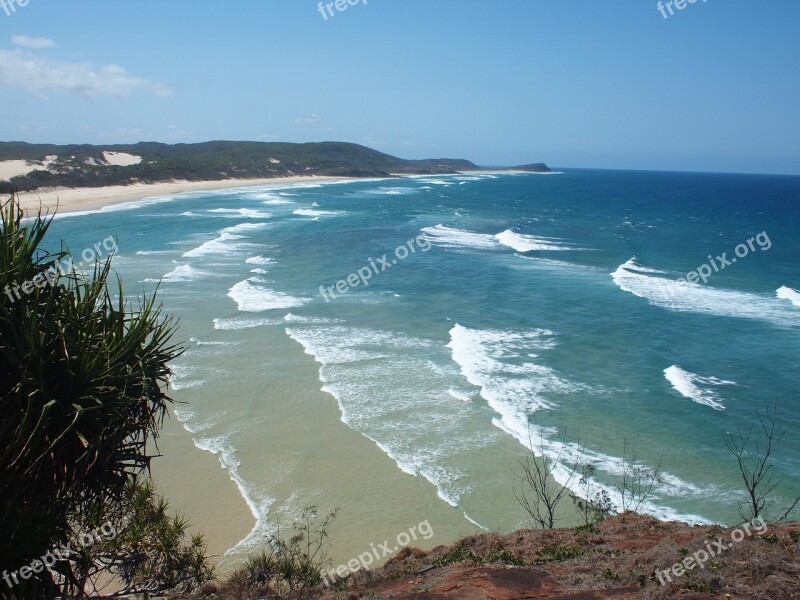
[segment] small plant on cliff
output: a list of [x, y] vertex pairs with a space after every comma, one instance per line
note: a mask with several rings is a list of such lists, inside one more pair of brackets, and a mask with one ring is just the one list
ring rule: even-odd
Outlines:
[[623, 446], [623, 470], [620, 480], [614, 485], [620, 497], [620, 506], [623, 512], [631, 511], [638, 512], [641, 506], [650, 496], [655, 486], [659, 482], [658, 475], [661, 468], [662, 461], [660, 460], [654, 469], [640, 463], [635, 454], [629, 457], [629, 443], [626, 439]]
[[319, 585], [322, 581], [321, 572], [327, 563], [326, 539], [328, 535], [328, 529], [336, 517], [337, 509], [323, 516], [318, 516], [316, 508], [312, 506], [304, 509], [299, 520], [292, 524], [292, 534], [286, 540], [279, 531], [269, 539], [269, 546], [250, 558], [234, 572], [229, 581], [234, 585], [246, 588], [269, 588], [281, 598], [302, 598], [305, 591]]
[[[787, 432], [787, 424], [777, 418], [777, 407], [773, 404], [762, 411], [757, 411], [759, 426], [755, 435], [752, 426], [746, 433], [741, 430], [726, 435], [725, 440], [728, 449], [735, 459], [747, 493], [747, 502], [740, 506], [740, 515], [746, 522], [764, 516], [768, 499], [772, 496], [782, 481], [781, 477], [776, 477], [774, 470], [774, 452]], [[774, 522], [780, 522], [786, 520], [791, 512], [800, 504], [800, 496], [797, 496]]]
[[[520, 461], [518, 470], [511, 469], [515, 477], [513, 488], [515, 497], [528, 515], [531, 521], [543, 529], [551, 529], [555, 526], [557, 506], [570, 494], [568, 487], [575, 475], [574, 470], [570, 469], [568, 478], [562, 487], [552, 477], [556, 471], [564, 468], [563, 452], [566, 447], [566, 430], [561, 438], [557, 454], [549, 459], [545, 457], [544, 428], [540, 424], [537, 429], [538, 445], [534, 446], [533, 437], [529, 426], [528, 435], [530, 454]], [[534, 447], [538, 447], [539, 455], [534, 451]]]
[[581, 476], [578, 483], [581, 495], [571, 494], [572, 501], [578, 512], [583, 527], [591, 527], [609, 517], [614, 511], [614, 507], [608, 492], [595, 482], [594, 477], [596, 470], [593, 465], [585, 464], [580, 466], [579, 471]]

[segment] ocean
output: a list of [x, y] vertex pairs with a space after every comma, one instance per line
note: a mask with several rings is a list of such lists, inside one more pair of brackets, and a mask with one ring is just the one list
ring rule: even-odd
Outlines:
[[[549, 174], [493, 173], [229, 189], [148, 199], [100, 211], [58, 216], [49, 240], [65, 240], [76, 254], [114, 234], [119, 250], [113, 261], [130, 295], [158, 288], [166, 312], [178, 317], [186, 352], [174, 361], [174, 414], [200, 451], [215, 453], [252, 513], [252, 531], [228, 551], [232, 557], [252, 550], [276, 529], [278, 517], [296, 515], [303, 506], [343, 507], [355, 550], [377, 540], [368, 528], [412, 506], [441, 520], [440, 538], [481, 529], [507, 531], [528, 523], [512, 492], [513, 469], [531, 442], [536, 453], [565, 462], [556, 478], [579, 492], [578, 478], [568, 479], [569, 464], [592, 465], [596, 485], [618, 499], [614, 486], [627, 462], [660, 469], [659, 479], [642, 509], [658, 517], [699, 522], [739, 523], [739, 504], [745, 500], [736, 465], [725, 445], [725, 434], [757, 426], [757, 411], [772, 405], [790, 430], [775, 453], [775, 473], [783, 479], [769, 508], [774, 511], [800, 491], [800, 243], [800, 177], [575, 170]], [[325, 442], [334, 431], [363, 441], [350, 453]], [[367, 491], [377, 472], [385, 483], [379, 498]]]

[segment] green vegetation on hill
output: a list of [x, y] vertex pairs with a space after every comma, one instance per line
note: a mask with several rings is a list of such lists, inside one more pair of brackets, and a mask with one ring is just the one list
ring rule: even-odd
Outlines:
[[551, 169], [544, 163], [541, 162], [513, 167], [512, 166], [511, 170], [516, 171], [524, 171], [531, 172], [544, 173], [551, 172]]
[[[110, 146], [30, 144], [22, 142], [0, 142], [0, 160], [24, 160], [40, 163], [42, 168], [0, 183], [0, 192], [27, 191], [43, 187], [93, 187], [182, 180], [190, 181], [282, 177], [297, 175], [341, 176], [352, 177], [386, 177], [392, 174], [418, 174], [451, 173], [480, 169], [470, 161], [450, 159], [404, 160], [357, 144], [334, 142], [310, 143], [301, 144], [221, 141], [171, 145], [152, 142]], [[125, 153], [141, 157], [139, 165], [115, 166], [106, 162], [104, 152]], [[58, 157], [52, 162], [45, 162], [48, 157]]]

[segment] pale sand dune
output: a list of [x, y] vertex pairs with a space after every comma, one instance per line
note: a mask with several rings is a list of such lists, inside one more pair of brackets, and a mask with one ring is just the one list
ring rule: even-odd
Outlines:
[[130, 166], [140, 164], [142, 160], [141, 156], [136, 156], [128, 153], [103, 151], [105, 161], [109, 164], [115, 166]]
[[25, 175], [35, 170], [47, 169], [52, 161], [56, 159], [56, 156], [48, 156], [46, 160], [42, 162], [23, 160], [14, 160], [0, 161], [0, 180], [9, 180], [13, 177]]
[[10, 160], [6, 161], [0, 161], [0, 180], [8, 180], [15, 176], [25, 175], [35, 169], [37, 165], [31, 165], [27, 160]]
[[24, 209], [28, 212], [36, 212], [40, 206], [51, 211], [58, 207], [58, 213], [64, 213], [91, 210], [149, 197], [165, 196], [189, 191], [222, 189], [236, 187], [245, 187], [295, 183], [336, 181], [346, 179], [342, 177], [296, 176], [292, 177], [256, 179], [233, 179], [214, 181], [180, 181], [152, 184], [139, 184], [111, 186], [92, 188], [52, 188], [20, 193], [19, 198]]

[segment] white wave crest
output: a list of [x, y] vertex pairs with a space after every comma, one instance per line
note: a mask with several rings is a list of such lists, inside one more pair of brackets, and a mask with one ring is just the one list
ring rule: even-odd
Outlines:
[[448, 227], [441, 224], [431, 227], [426, 227], [421, 230], [428, 238], [430, 242], [438, 246], [452, 248], [498, 249], [499, 245], [498, 240], [492, 234], [482, 234], [460, 229]]
[[790, 288], [786, 286], [783, 286], [776, 291], [776, 295], [778, 299], [787, 300], [791, 302], [795, 306], [800, 308], [800, 292], [794, 289]]
[[434, 245], [451, 248], [469, 248], [485, 250], [495, 250], [505, 248], [510, 248], [518, 252], [579, 250], [581, 248], [574, 248], [557, 239], [517, 233], [509, 229], [495, 235], [478, 233], [439, 224], [433, 227], [426, 227], [421, 230], [430, 240]]
[[796, 312], [780, 303], [773, 297], [751, 293], [720, 289], [705, 285], [677, 281], [664, 272], [639, 265], [633, 258], [617, 268], [611, 275], [615, 283], [623, 290], [646, 300], [652, 305], [674, 311], [701, 313], [734, 318], [745, 318], [766, 321], [785, 327], [800, 327], [800, 321]]
[[242, 223], [237, 225], [225, 228], [221, 231], [222, 233], [237, 234], [250, 232], [260, 230], [265, 228], [269, 226], [269, 223]]
[[185, 265], [180, 265], [162, 277], [164, 281], [180, 282], [185, 281], [190, 281], [202, 278], [209, 275], [209, 273], [195, 269], [186, 263]]
[[274, 258], [259, 256], [254, 256], [245, 260], [246, 264], [265, 265], [273, 264], [276, 262]]
[[262, 219], [272, 218], [273, 214], [269, 213], [247, 208], [232, 209], [222, 208], [212, 209], [208, 210], [209, 213], [219, 213], [226, 214], [228, 218], [239, 218]]
[[313, 217], [330, 216], [336, 216], [342, 214], [342, 213], [334, 211], [329, 211], [310, 209], [298, 209], [293, 211], [293, 215]]
[[240, 311], [245, 312], [260, 312], [275, 309], [286, 309], [301, 306], [311, 301], [307, 298], [297, 297], [284, 293], [272, 290], [261, 285], [254, 277], [236, 284], [229, 290], [228, 296], [236, 302]]
[[[227, 471], [231, 479], [235, 483], [252, 514], [255, 520], [253, 528], [244, 539], [225, 552], [226, 557], [238, 553], [252, 552], [254, 548], [263, 546], [276, 531], [276, 526], [268, 521], [269, 512], [276, 499], [268, 496], [259, 497], [252, 491], [239, 471], [241, 464], [236, 455], [236, 450], [228, 434], [213, 437], [192, 438], [196, 447], [217, 456], [223, 469]], [[184, 427], [191, 432], [188, 423], [184, 422]]]
[[284, 320], [274, 319], [256, 319], [234, 318], [215, 318], [213, 322], [215, 330], [235, 331], [249, 329], [266, 326], [272, 326], [285, 325]]
[[722, 380], [712, 377], [704, 377], [684, 370], [675, 364], [664, 370], [665, 377], [679, 394], [700, 404], [708, 406], [721, 412], [726, 408], [719, 393], [713, 388], [725, 385], [736, 385], [735, 382]]
[[518, 252], [545, 251], [552, 251], [573, 250], [562, 242], [549, 238], [520, 234], [509, 229], [494, 236], [500, 243], [513, 249]]
[[548, 367], [532, 362], [513, 361], [507, 359], [537, 351], [553, 348], [555, 344], [553, 332], [546, 330], [536, 330], [520, 333], [502, 331], [469, 329], [457, 324], [450, 331], [451, 340], [447, 346], [451, 351], [453, 359], [460, 367], [462, 373], [467, 380], [481, 390], [481, 395], [494, 410], [511, 421], [523, 413], [526, 421], [529, 414], [542, 409], [552, 409], [556, 406], [549, 398], [550, 393], [566, 393], [579, 390], [580, 386], [572, 384]]
[[190, 365], [179, 363], [170, 363], [169, 366], [171, 373], [169, 379], [169, 384], [172, 389], [176, 391], [200, 387], [207, 382], [196, 377], [203, 372], [198, 368]]
[[[320, 380], [324, 383], [322, 390], [337, 399], [343, 422], [372, 441], [395, 462], [401, 471], [410, 475], [423, 477], [435, 486], [440, 499], [455, 507], [467, 489], [459, 482], [464, 475], [459, 459], [466, 448], [477, 449], [494, 443], [499, 434], [486, 427], [476, 431], [473, 415], [467, 403], [453, 401], [448, 394], [449, 378], [458, 375], [452, 368], [444, 375], [438, 363], [447, 356], [440, 345], [423, 339], [410, 337], [394, 332], [338, 326], [291, 326], [286, 329], [287, 335], [301, 345], [320, 365]], [[438, 354], [438, 360], [428, 359], [433, 354]]]
[[205, 256], [213, 254], [227, 254], [235, 252], [241, 248], [238, 244], [230, 244], [231, 241], [242, 239], [243, 236], [236, 235], [231, 233], [222, 233], [217, 238], [210, 240], [191, 250], [184, 253], [182, 257], [189, 258], [193, 258]]
[[[455, 362], [460, 365], [462, 374], [471, 383], [480, 388], [480, 394], [500, 416], [492, 421], [496, 427], [512, 436], [524, 446], [537, 454], [558, 463], [552, 476], [579, 496], [582, 490], [572, 470], [580, 464], [589, 464], [601, 471], [618, 476], [624, 472], [625, 465], [622, 459], [591, 450], [575, 443], [563, 443], [555, 430], [530, 428], [530, 413], [555, 408], [552, 396], [592, 392], [587, 386], [569, 381], [552, 369], [536, 363], [520, 360], [522, 356], [532, 357], [555, 346], [555, 334], [547, 329], [519, 332], [469, 329], [458, 324], [450, 330], [451, 340], [449, 344]], [[695, 515], [680, 515], [669, 508], [648, 502], [642, 509], [661, 518], [703, 522], [703, 518]], [[674, 476], [670, 476], [670, 483], [659, 486], [659, 491], [674, 496], [689, 490], [705, 493]], [[615, 489], [592, 480], [597, 489], [606, 489], [614, 503]]]
[[342, 323], [343, 321], [339, 319], [332, 319], [319, 317], [301, 316], [296, 315], [290, 312], [285, 315], [283, 319], [286, 323], [303, 324], [327, 324]]
[[261, 229], [268, 225], [267, 223], [244, 223], [237, 225], [220, 230], [217, 238], [205, 242], [199, 246], [182, 254], [186, 258], [193, 258], [216, 254], [224, 255], [229, 254], [233, 254], [241, 251], [250, 244], [243, 242], [232, 243], [237, 240], [241, 240], [247, 237], [241, 234]]

